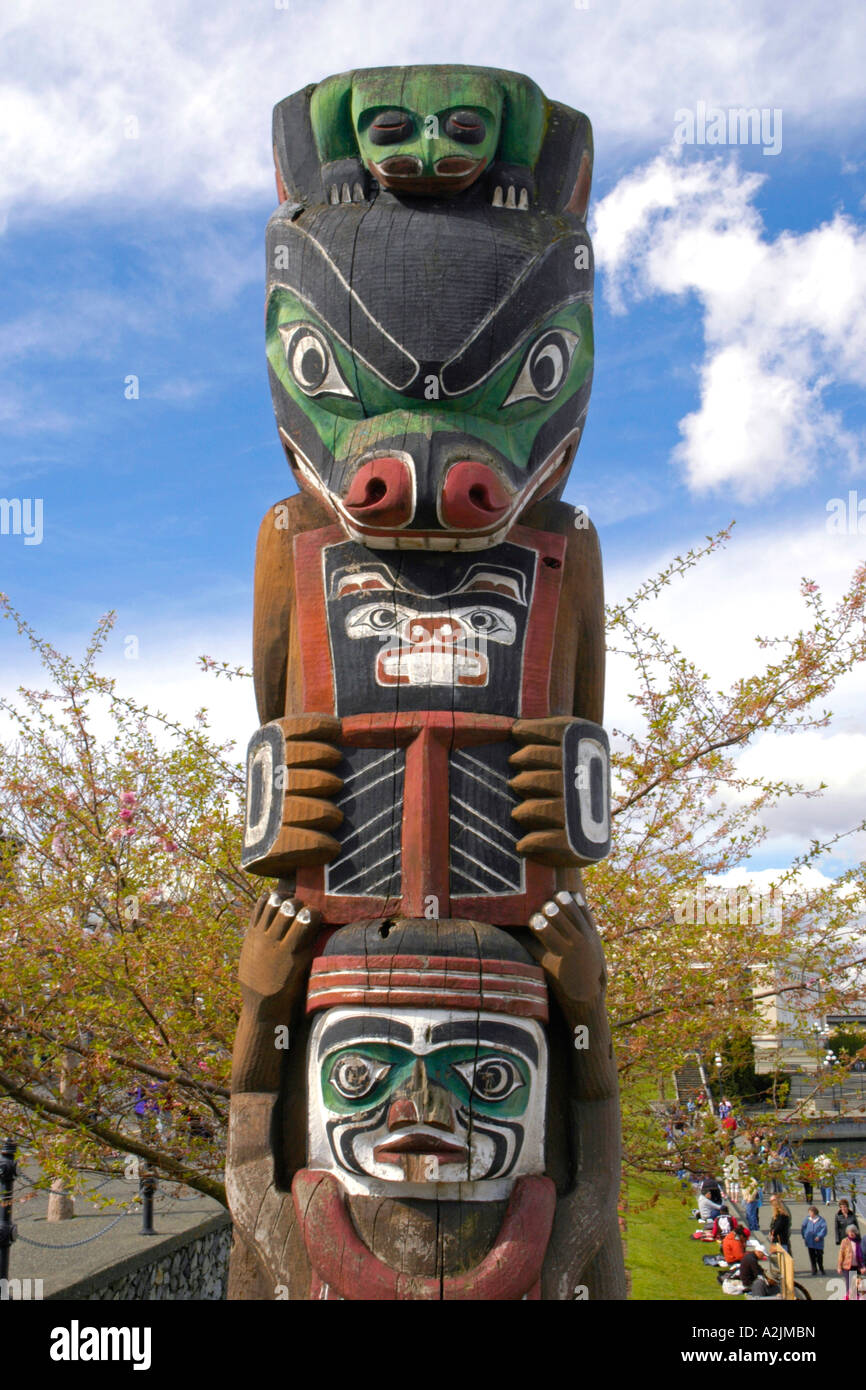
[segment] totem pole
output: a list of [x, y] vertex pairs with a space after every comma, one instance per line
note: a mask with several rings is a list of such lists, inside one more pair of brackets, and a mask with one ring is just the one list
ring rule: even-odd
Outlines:
[[235, 1047], [227, 1182], [235, 1225], [229, 1297], [309, 1300], [616, 1299], [625, 1297], [617, 1214], [620, 1171], [618, 1085], [604, 1002], [604, 956], [579, 873], [609, 851], [608, 746], [602, 721], [604, 650], [602, 571], [596, 534], [586, 514], [559, 501], [582, 431], [592, 378], [592, 251], [585, 223], [592, 164], [590, 123], [517, 74], [464, 66], [363, 70], [328, 78], [279, 103], [273, 116], [278, 208], [267, 225], [267, 356], [279, 434], [299, 492], [271, 509], [261, 524], [255, 570], [254, 671], [260, 727], [249, 745], [244, 867], [279, 883], [256, 904], [238, 970], [244, 1002]]

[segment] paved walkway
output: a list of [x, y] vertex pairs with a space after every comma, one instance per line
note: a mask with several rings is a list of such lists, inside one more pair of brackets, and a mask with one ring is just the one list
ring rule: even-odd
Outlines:
[[[827, 1223], [828, 1234], [825, 1240], [824, 1255], [825, 1276], [812, 1276], [808, 1252], [800, 1233], [802, 1224], [807, 1215], [808, 1205], [803, 1201], [797, 1201], [784, 1192], [782, 1196], [791, 1215], [791, 1250], [794, 1261], [796, 1281], [804, 1285], [814, 1301], [838, 1301], [845, 1293], [844, 1283], [837, 1274], [838, 1247], [835, 1242], [835, 1215], [838, 1208], [837, 1201], [826, 1205], [817, 1200], [815, 1204]], [[766, 1247], [769, 1248], [768, 1229], [773, 1216], [768, 1197], [760, 1209], [760, 1234]], [[732, 1204], [736, 1205], [742, 1219], [746, 1220], [743, 1204]]]
[[[23, 1168], [24, 1180], [16, 1180], [12, 1215], [20, 1236], [10, 1248], [9, 1276], [20, 1279], [42, 1279], [46, 1297], [119, 1262], [126, 1257], [147, 1251], [157, 1258], [163, 1240], [180, 1235], [225, 1210], [216, 1200], [167, 1180], [160, 1182], [154, 1202], [154, 1225], [157, 1237], [141, 1235], [142, 1215], [137, 1181], [94, 1177], [99, 1189], [92, 1199], [76, 1197], [74, 1218], [61, 1221], [47, 1222], [48, 1193], [28, 1185], [39, 1179], [38, 1170], [28, 1165]], [[102, 1204], [110, 1197], [114, 1204], [109, 1206]], [[39, 1244], [29, 1244], [22, 1237]]]

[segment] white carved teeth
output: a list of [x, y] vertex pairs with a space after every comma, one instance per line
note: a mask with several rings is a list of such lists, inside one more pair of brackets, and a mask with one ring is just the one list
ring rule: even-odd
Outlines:
[[352, 200], [352, 194], [348, 183], [344, 183], [342, 186], [342, 203], [350, 203]]
[[365, 200], [363, 188], [360, 182], [355, 182], [353, 189], [353, 197], [354, 201], [361, 202]]
[[529, 210], [529, 200], [527, 188], [520, 189], [518, 201], [515, 185], [510, 185], [506, 193], [501, 186], [497, 186], [493, 191], [492, 206], [525, 211]]
[[334, 205], [340, 202], [338, 185], [334, 184], [330, 186], [329, 199], [330, 203]]

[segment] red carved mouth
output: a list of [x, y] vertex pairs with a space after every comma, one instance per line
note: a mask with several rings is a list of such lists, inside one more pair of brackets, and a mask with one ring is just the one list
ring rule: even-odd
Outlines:
[[420, 1132], [406, 1134], [375, 1147], [373, 1153], [374, 1159], [380, 1162], [397, 1164], [404, 1155], [410, 1154], [435, 1156], [439, 1159], [465, 1163], [468, 1158], [468, 1150], [463, 1145], [456, 1145], [441, 1137]]

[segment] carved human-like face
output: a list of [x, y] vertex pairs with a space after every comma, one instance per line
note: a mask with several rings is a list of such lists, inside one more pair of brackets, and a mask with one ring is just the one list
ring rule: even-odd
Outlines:
[[406, 1195], [433, 1195], [430, 1187], [481, 1182], [477, 1196], [500, 1196], [504, 1184], [488, 1182], [543, 1172], [547, 1055], [545, 1033], [538, 1022], [496, 1014], [461, 1011], [348, 1007], [323, 1011], [316, 1020], [309, 1043], [308, 1072], [310, 1166], [337, 1173], [351, 1193], [381, 1192], [383, 1184], [402, 1184]]

